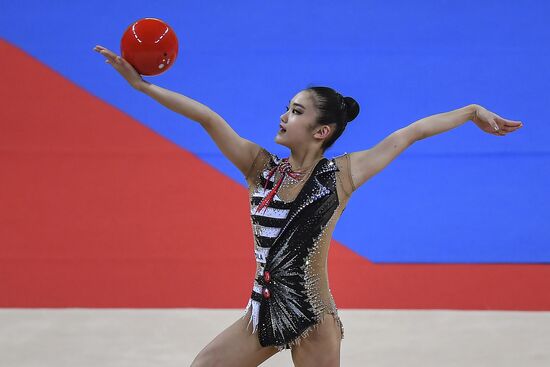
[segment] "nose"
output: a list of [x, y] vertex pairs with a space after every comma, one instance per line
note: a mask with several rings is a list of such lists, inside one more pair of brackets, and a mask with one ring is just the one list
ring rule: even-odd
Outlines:
[[287, 118], [288, 111], [286, 112], [280, 116], [281, 122], [286, 122], [286, 118]]

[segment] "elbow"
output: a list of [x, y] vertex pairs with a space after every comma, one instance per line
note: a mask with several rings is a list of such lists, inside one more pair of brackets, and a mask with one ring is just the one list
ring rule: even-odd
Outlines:
[[211, 126], [216, 123], [216, 121], [221, 117], [208, 107], [206, 106], [205, 105], [197, 115], [196, 121], [200, 123], [202, 126], [207, 127]]
[[417, 124], [413, 124], [412, 127], [411, 139], [413, 140], [411, 144], [419, 140], [422, 140], [428, 137], [429, 137], [429, 135], [425, 128], [424, 124], [419, 123]]

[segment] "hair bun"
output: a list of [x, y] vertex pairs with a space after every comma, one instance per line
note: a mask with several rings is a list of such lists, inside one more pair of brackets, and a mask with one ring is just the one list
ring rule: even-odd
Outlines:
[[360, 110], [359, 105], [352, 97], [344, 97], [344, 101], [346, 105], [347, 115], [346, 122], [350, 122], [356, 118], [359, 113]]

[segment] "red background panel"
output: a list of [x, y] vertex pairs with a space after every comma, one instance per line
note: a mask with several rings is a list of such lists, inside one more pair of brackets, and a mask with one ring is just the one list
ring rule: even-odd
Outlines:
[[[193, 155], [171, 143], [132, 118], [87, 92], [7, 42], [0, 40], [0, 53], [8, 56], [0, 69], [0, 96], [4, 102], [0, 111], [0, 307], [244, 307], [250, 294], [254, 273], [253, 242], [246, 189]], [[331, 288], [339, 308], [422, 308], [550, 310], [550, 265], [377, 265], [356, 254], [340, 243], [332, 241], [329, 262]]]

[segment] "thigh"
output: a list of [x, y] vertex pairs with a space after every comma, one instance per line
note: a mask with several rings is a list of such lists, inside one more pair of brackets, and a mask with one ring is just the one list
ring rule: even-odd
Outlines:
[[329, 313], [325, 313], [323, 322], [316, 328], [309, 333], [307, 337], [302, 340], [299, 345], [292, 347], [291, 354], [295, 367], [338, 367], [340, 364], [340, 349], [342, 337], [342, 333], [339, 325], [335, 317]]
[[274, 347], [262, 347], [259, 342], [257, 332], [252, 335], [252, 323], [247, 326], [251, 311], [250, 309], [245, 318], [240, 318], [224, 330], [203, 348], [195, 358], [191, 366], [194, 367], [212, 367], [216, 366], [237, 367], [255, 367], [279, 351]]

